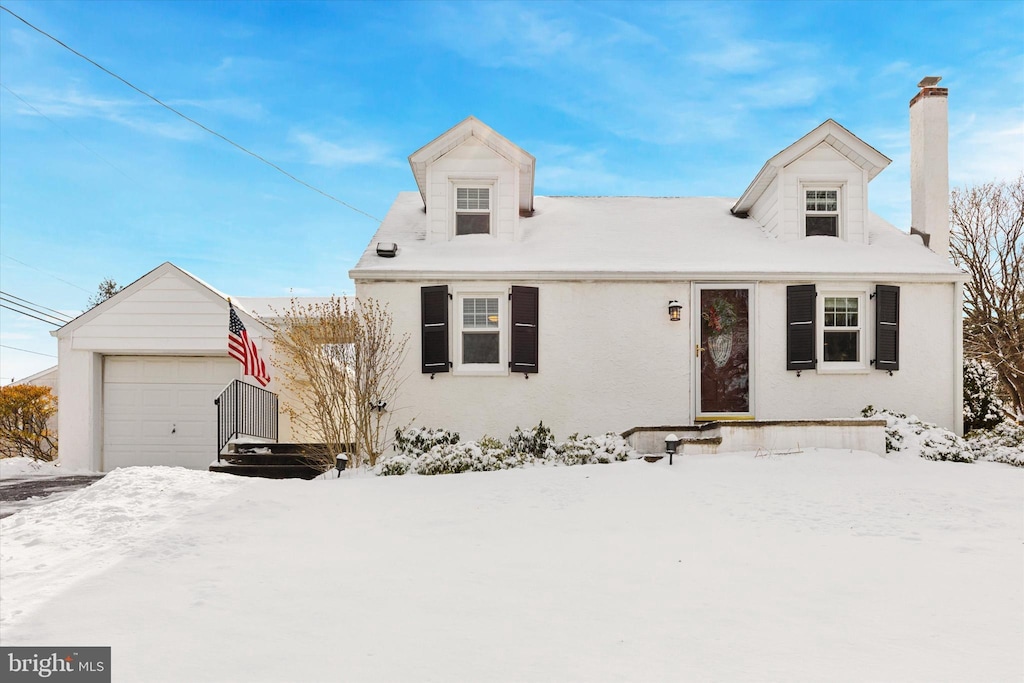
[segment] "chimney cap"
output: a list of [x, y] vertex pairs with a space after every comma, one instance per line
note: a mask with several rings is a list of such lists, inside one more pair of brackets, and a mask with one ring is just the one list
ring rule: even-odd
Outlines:
[[942, 78], [941, 76], [926, 76], [919, 82], [917, 87], [921, 88], [932, 87], [936, 86], [940, 82]]

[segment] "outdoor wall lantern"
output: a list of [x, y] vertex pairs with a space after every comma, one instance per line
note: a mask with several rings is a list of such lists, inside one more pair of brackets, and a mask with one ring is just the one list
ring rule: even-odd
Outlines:
[[395, 243], [378, 242], [376, 248], [376, 252], [379, 257], [392, 258], [396, 256], [398, 249], [398, 245]]
[[669, 434], [665, 439], [666, 452], [669, 456], [669, 465], [673, 465], [673, 457], [677, 450], [680, 440], [675, 434]]
[[670, 300], [668, 307], [669, 316], [671, 321], [676, 322], [681, 321], [681, 312], [682, 308], [677, 300]]

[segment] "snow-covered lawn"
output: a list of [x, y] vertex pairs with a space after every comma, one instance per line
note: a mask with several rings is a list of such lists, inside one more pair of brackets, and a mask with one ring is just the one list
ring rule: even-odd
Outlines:
[[994, 463], [965, 464], [812, 448], [799, 454], [688, 456], [668, 461], [527, 469], [430, 477], [347, 476], [337, 480], [267, 481], [167, 468], [117, 470], [89, 488], [0, 520], [0, 638], [4, 645], [112, 645], [114, 681], [1020, 681], [1024, 671], [1024, 470]]

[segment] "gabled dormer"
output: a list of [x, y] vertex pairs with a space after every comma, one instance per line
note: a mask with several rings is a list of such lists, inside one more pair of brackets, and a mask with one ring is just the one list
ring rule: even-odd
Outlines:
[[516, 240], [519, 235], [519, 217], [532, 215], [533, 209], [535, 158], [474, 117], [470, 116], [408, 157], [427, 214], [426, 241], [442, 241], [484, 235], [503, 240]]
[[830, 236], [856, 243], [867, 243], [868, 183], [892, 161], [833, 120], [829, 119], [769, 160], [732, 208], [732, 213], [756, 220], [767, 233], [782, 239], [799, 239], [812, 236]]

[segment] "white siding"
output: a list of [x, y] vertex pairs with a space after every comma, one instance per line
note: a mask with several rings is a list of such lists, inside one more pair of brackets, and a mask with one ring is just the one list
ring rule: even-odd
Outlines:
[[[178, 357], [212, 357], [223, 361], [222, 370], [233, 372], [233, 377], [242, 378], [241, 365], [227, 356], [227, 311], [224, 302], [213, 292], [173, 266], [164, 265], [93, 313], [86, 313], [80, 324], [59, 333], [60, 400], [58, 423], [61, 435], [60, 460], [70, 469], [98, 470], [103, 467], [102, 456], [106, 415], [104, 401], [104, 357], [124, 355], [162, 357], [171, 363]], [[278, 391], [278, 373], [272, 368], [270, 339], [261, 337], [259, 326], [247, 322], [247, 326], [270, 370], [273, 380], [268, 389]], [[282, 416], [281, 425], [282, 439], [291, 435], [287, 419]], [[216, 453], [216, 442], [212, 436], [209, 452]], [[211, 400], [208, 413], [215, 419], [214, 407]]]
[[804, 183], [831, 184], [841, 186], [841, 236], [848, 241], [856, 243], [867, 243], [867, 176], [865, 171], [829, 145], [823, 142], [781, 170], [776, 182], [781, 181], [782, 209], [781, 213], [782, 223], [780, 236], [787, 239], [796, 239], [804, 236], [803, 215], [803, 195], [800, 189]]
[[[147, 352], [169, 351], [175, 353], [217, 352], [226, 354], [227, 317], [223, 305], [185, 279], [184, 275], [172, 271], [166, 273], [143, 288], [118, 301], [72, 333], [73, 349], [107, 352], [124, 353], [132, 351]], [[258, 340], [258, 331], [250, 330]]]
[[767, 233], [779, 237], [780, 190], [780, 177], [776, 176], [765, 191], [751, 208], [748, 216], [758, 222]]
[[518, 175], [516, 167], [508, 160], [475, 138], [470, 137], [433, 163], [427, 170], [427, 206], [428, 222], [425, 239], [432, 241], [447, 241], [452, 237], [454, 221], [454, 183], [461, 181], [494, 183], [491, 199], [492, 203], [492, 230], [499, 240], [515, 240], [518, 223]]

